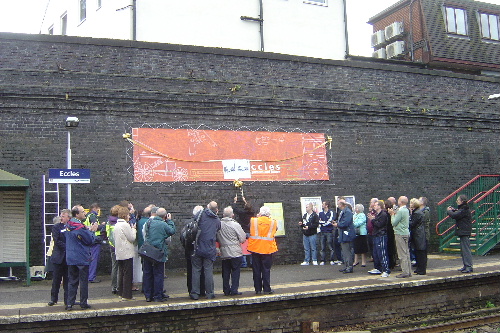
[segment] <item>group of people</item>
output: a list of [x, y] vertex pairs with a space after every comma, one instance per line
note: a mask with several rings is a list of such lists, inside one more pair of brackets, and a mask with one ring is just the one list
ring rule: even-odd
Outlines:
[[[61, 281], [64, 289], [64, 302], [66, 310], [72, 310], [75, 305], [78, 287], [80, 291], [79, 307], [88, 310], [88, 283], [97, 282], [96, 273], [100, 247], [105, 239], [109, 243], [112, 266], [112, 291], [124, 301], [133, 300], [134, 283], [142, 283], [142, 289], [147, 302], [165, 302], [169, 296], [164, 293], [164, 277], [170, 237], [176, 233], [175, 225], [165, 208], [148, 205], [137, 217], [132, 203], [125, 201], [112, 207], [107, 222], [98, 221], [99, 204], [92, 204], [87, 215], [81, 205], [62, 210], [53, 227], [51, 260], [53, 272], [50, 307], [58, 302]], [[353, 212], [350, 204], [341, 196], [337, 202], [336, 211], [330, 210], [328, 201], [322, 202], [322, 212], [315, 212], [313, 204], [309, 203], [299, 225], [302, 231], [305, 259], [301, 265], [325, 265], [329, 260], [331, 265], [344, 264], [341, 273], [352, 273], [355, 265], [365, 267], [370, 252], [374, 266], [368, 273], [388, 277], [398, 261], [402, 271], [397, 278], [409, 278], [412, 274], [425, 275], [427, 267], [427, 248], [429, 240], [430, 213], [425, 197], [410, 199], [402, 195], [397, 201], [392, 197], [384, 201], [372, 197], [369, 210], [365, 215], [363, 205], [356, 204]], [[187, 266], [187, 287], [190, 298], [197, 301], [201, 295], [209, 299], [214, 299], [213, 265], [218, 255], [222, 260], [223, 293], [227, 296], [239, 295], [240, 267], [252, 264], [255, 294], [272, 294], [270, 276], [273, 254], [278, 251], [275, 236], [278, 226], [277, 221], [271, 217], [270, 207], [262, 206], [256, 215], [251, 205], [245, 198], [236, 196], [233, 204], [224, 208], [220, 220], [217, 202], [211, 201], [206, 207], [194, 206], [192, 218], [184, 224], [181, 234], [181, 242], [184, 247]], [[473, 271], [469, 237], [472, 229], [472, 220], [465, 195], [460, 195], [457, 199], [458, 208], [448, 207], [448, 215], [456, 221], [456, 234], [460, 237], [463, 265], [460, 271], [467, 274]], [[139, 256], [142, 248], [146, 244], [160, 251], [160, 257]], [[317, 254], [318, 235], [321, 250], [319, 264]], [[252, 258], [245, 258], [248, 252]]]
[[[361, 267], [366, 267], [367, 256], [371, 254], [374, 267], [368, 273], [388, 277], [397, 264], [398, 259], [402, 273], [398, 274], [396, 278], [409, 278], [412, 274], [425, 275], [427, 268], [427, 251], [430, 234], [430, 212], [427, 197], [414, 198], [409, 201], [406, 196], [402, 196], [397, 199], [391, 197], [384, 201], [377, 198], [371, 198], [368, 214], [364, 214], [364, 205], [356, 204], [353, 211], [352, 207], [343, 197], [339, 197], [336, 211], [330, 210], [328, 201], [322, 202], [322, 211], [318, 213], [314, 211], [313, 203], [306, 204], [306, 212], [298, 224], [302, 230], [305, 258], [301, 265], [323, 265], [327, 262], [326, 251], [330, 251], [330, 264], [344, 264], [344, 268], [339, 270], [345, 274], [353, 272], [353, 268], [361, 263]], [[469, 273], [473, 271], [469, 237], [471, 233], [472, 218], [468, 206], [466, 196], [460, 195], [457, 200], [458, 208], [448, 207], [447, 211], [449, 216], [456, 220], [456, 234], [460, 239], [462, 252], [463, 266], [459, 271]], [[319, 235], [320, 260], [318, 263], [317, 248], [317, 241]]]
[[[251, 263], [253, 274], [254, 287], [256, 294], [267, 293], [274, 293], [271, 288], [270, 275], [272, 263], [272, 254], [278, 251], [275, 239], [277, 228], [277, 221], [272, 219], [269, 207], [265, 206], [261, 207], [256, 217], [249, 202], [243, 196], [241, 204], [237, 201], [239, 197], [235, 197], [233, 205], [223, 208], [222, 220], [218, 216], [218, 204], [214, 201], [210, 202], [205, 209], [201, 206], [194, 207], [192, 220], [187, 222], [181, 233], [181, 242], [185, 248], [185, 254], [187, 266], [187, 284], [189, 297], [194, 300], [198, 300], [201, 295], [209, 299], [215, 298], [213, 276], [213, 264], [219, 255], [222, 263], [223, 292], [225, 296], [241, 295], [238, 289], [241, 267]], [[251, 260], [245, 258], [244, 249], [251, 254]], [[238, 221], [234, 219], [236, 211], [238, 215]]]
[[[51, 292], [51, 299], [47, 305], [52, 306], [58, 303], [61, 281], [64, 289], [64, 302], [66, 311], [72, 310], [76, 303], [77, 290], [80, 289], [80, 300], [79, 305], [83, 310], [91, 307], [88, 303], [88, 284], [100, 282], [93, 273], [97, 270], [97, 266], [101, 245], [106, 239], [110, 246], [112, 269], [112, 292], [118, 295], [123, 301], [132, 300], [133, 282], [138, 283], [142, 282], [142, 287], [147, 301], [164, 301], [168, 296], [163, 294], [164, 264], [167, 258], [168, 250], [166, 240], [175, 233], [175, 226], [170, 215], [165, 209], [150, 205], [144, 211], [144, 215], [136, 217], [133, 205], [128, 202], [124, 201], [111, 208], [111, 213], [106, 222], [99, 222], [97, 218], [99, 209], [98, 204], [93, 204], [87, 214], [81, 205], [74, 206], [71, 210], [63, 209], [54, 224], [52, 231], [52, 250], [50, 258], [53, 270], [53, 278]], [[145, 241], [163, 251], [163, 256], [159, 261], [141, 260], [138, 255], [138, 250]]]
[[[96, 269], [101, 245], [106, 240], [110, 246], [112, 273], [112, 292], [116, 294], [124, 301], [133, 299], [134, 283], [142, 283], [142, 290], [147, 302], [164, 302], [170, 297], [164, 293], [164, 277], [170, 237], [177, 232], [170, 214], [163, 208], [149, 205], [137, 216], [131, 203], [125, 201], [112, 207], [107, 222], [98, 222], [99, 204], [93, 204], [86, 215], [82, 205], [76, 205], [71, 210], [63, 209], [54, 224], [52, 232], [53, 245], [50, 259], [53, 267], [53, 280], [49, 307], [58, 303], [61, 281], [64, 289], [64, 303], [67, 310], [72, 310], [76, 303], [76, 294], [80, 287], [80, 308], [85, 309], [91, 308], [88, 302], [88, 284], [101, 282], [91, 272]], [[214, 299], [213, 264], [218, 256], [222, 259], [223, 292], [227, 296], [240, 295], [239, 289], [240, 267], [252, 263], [255, 290], [257, 294], [273, 292], [270, 285], [270, 273], [272, 262], [272, 254], [278, 250], [274, 237], [277, 230], [277, 221], [270, 218], [270, 209], [263, 205], [255, 218], [252, 206], [242, 197], [239, 203], [236, 196], [233, 205], [224, 208], [222, 220], [218, 215], [218, 205], [214, 200], [205, 207], [197, 206], [193, 209], [193, 217], [185, 226], [181, 233], [181, 241], [185, 249], [187, 268], [187, 284], [189, 296], [195, 300], [204, 295], [209, 299]], [[151, 258], [145, 255], [139, 256], [142, 247], [145, 243], [161, 251], [162, 258]], [[244, 249], [251, 254], [251, 260], [244, 257]], [[234, 211], [238, 211], [238, 223], [234, 218]], [[188, 225], [195, 228], [187, 230]]]

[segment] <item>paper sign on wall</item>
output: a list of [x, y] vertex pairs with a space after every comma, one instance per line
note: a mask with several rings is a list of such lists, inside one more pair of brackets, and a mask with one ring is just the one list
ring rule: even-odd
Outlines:
[[250, 161], [246, 159], [234, 159], [230, 160], [223, 160], [222, 163], [223, 165], [224, 179], [228, 179], [232, 180], [241, 179], [251, 178], [250, 165]]

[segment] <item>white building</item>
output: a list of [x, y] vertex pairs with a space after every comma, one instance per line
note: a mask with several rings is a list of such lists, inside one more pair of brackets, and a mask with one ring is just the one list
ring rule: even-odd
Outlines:
[[50, 0], [42, 27], [42, 33], [102, 38], [125, 39], [154, 42], [261, 51], [329, 59], [345, 59], [347, 45], [345, 15], [345, 0], [196, 0], [184, 1], [162, 0]]

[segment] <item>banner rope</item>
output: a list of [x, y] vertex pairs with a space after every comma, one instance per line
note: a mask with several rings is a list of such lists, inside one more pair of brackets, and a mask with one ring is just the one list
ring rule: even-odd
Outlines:
[[[152, 153], [166, 158], [172, 160], [180, 161], [185, 162], [201, 162], [206, 163], [217, 162], [221, 162], [224, 160], [207, 160], [203, 161], [187, 160], [173, 157], [165, 154], [141, 142], [132, 139], [130, 133], [125, 133], [122, 137], [133, 145], [137, 145], [137, 146], [141, 147], [147, 151]], [[249, 160], [255, 162], [281, 162], [294, 159], [299, 158], [329, 144], [329, 149], [331, 149], [332, 140], [331, 136], [327, 135], [327, 139], [321, 144], [309, 151], [303, 153], [296, 156], [281, 159], [271, 160]]]

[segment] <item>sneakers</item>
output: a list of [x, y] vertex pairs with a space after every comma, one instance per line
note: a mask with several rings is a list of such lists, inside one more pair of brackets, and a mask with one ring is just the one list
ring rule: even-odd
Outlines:
[[330, 261], [330, 265], [334, 265], [335, 264], [334, 261]]
[[300, 264], [302, 266], [310, 265], [308, 264], [310, 263], [305, 261]]
[[338, 265], [342, 265], [342, 261], [334, 261], [334, 264]]
[[367, 272], [370, 274], [378, 274], [376, 275], [383, 273], [377, 269], [373, 269]]
[[389, 273], [385, 272], [384, 271], [381, 275], [381, 277], [385, 278], [389, 277]]
[[323, 261], [318, 264], [320, 265], [325, 265], [325, 261], [324, 263]]
[[318, 262], [317, 261], [313, 261], [313, 265], [318, 265]]

